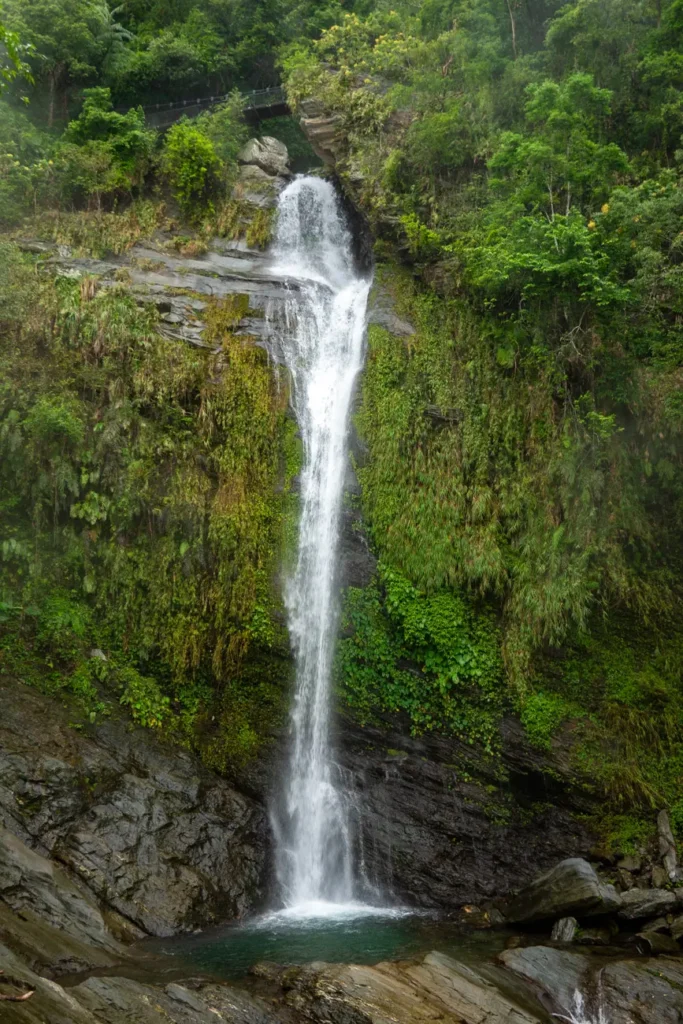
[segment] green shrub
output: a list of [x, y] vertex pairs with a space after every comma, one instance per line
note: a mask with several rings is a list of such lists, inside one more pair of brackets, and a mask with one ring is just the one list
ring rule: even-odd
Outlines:
[[211, 139], [188, 121], [179, 121], [166, 133], [162, 155], [162, 168], [166, 176], [173, 194], [185, 215], [189, 217], [197, 217], [212, 210], [214, 200], [221, 192], [221, 164]]
[[244, 100], [239, 92], [235, 90], [226, 101], [199, 115], [193, 122], [197, 129], [211, 141], [216, 156], [222, 163], [226, 180], [230, 181], [235, 175], [237, 168], [237, 157], [248, 137], [249, 131], [243, 117]]
[[67, 199], [77, 204], [94, 201], [99, 212], [103, 199], [121, 194], [130, 194], [141, 187], [151, 166], [156, 133], [145, 128], [144, 115], [141, 108], [129, 110], [125, 115], [113, 110], [109, 88], [93, 88], [84, 90], [84, 105], [79, 117], [70, 122], [56, 151], [55, 159], [60, 175], [62, 192]]
[[669, 812], [672, 829], [679, 843], [683, 843], [683, 800], [679, 800], [671, 806]]
[[90, 142], [106, 143], [120, 172], [132, 186], [141, 184], [149, 167], [156, 139], [156, 132], [145, 128], [145, 120], [142, 108], [131, 109], [124, 114], [114, 111], [109, 88], [97, 88], [85, 89], [83, 107], [78, 117], [70, 122], [64, 133], [64, 142], [84, 145]]
[[123, 692], [120, 698], [120, 703], [128, 707], [135, 722], [145, 727], [156, 728], [162, 727], [169, 713], [170, 701], [169, 697], [163, 694], [158, 684], [153, 678], [143, 676], [135, 669], [131, 667], [125, 667], [118, 672], [118, 677], [123, 687]]
[[33, 610], [36, 618], [36, 641], [51, 662], [73, 663], [79, 656], [91, 630], [91, 610], [83, 603], [74, 599], [72, 595], [55, 589]]
[[485, 608], [475, 608], [460, 595], [447, 592], [426, 595], [415, 588], [403, 575], [380, 563], [378, 581], [364, 590], [349, 589], [344, 610], [344, 628], [352, 633], [339, 644], [338, 671], [345, 700], [366, 720], [381, 711], [407, 712], [415, 732], [434, 730], [456, 733], [469, 742], [480, 741], [490, 750], [494, 744], [503, 705], [500, 641], [495, 620]]
[[538, 691], [529, 694], [525, 697], [521, 711], [521, 721], [532, 744], [542, 749], [550, 749], [552, 737], [562, 722], [572, 715], [573, 709], [564, 698], [556, 694]]
[[64, 194], [77, 204], [85, 203], [89, 209], [93, 201], [97, 210], [101, 212], [103, 199], [114, 195], [126, 186], [126, 179], [116, 161], [112, 149], [106, 141], [89, 141], [82, 145], [63, 143], [59, 148], [57, 156], [57, 164]]

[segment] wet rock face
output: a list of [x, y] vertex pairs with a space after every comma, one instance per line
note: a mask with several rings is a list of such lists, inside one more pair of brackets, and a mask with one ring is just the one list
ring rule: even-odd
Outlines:
[[570, 777], [561, 782], [563, 766], [528, 747], [518, 722], [505, 722], [502, 762], [507, 775], [502, 781], [493, 764], [459, 741], [431, 735], [415, 738], [391, 728], [361, 727], [346, 718], [337, 724], [336, 749], [345, 783], [352, 787], [359, 851], [368, 880], [412, 906], [450, 910], [505, 895], [570, 854], [586, 854], [592, 838], [573, 812], [580, 808]]
[[678, 1024], [683, 1018], [683, 962], [667, 958], [606, 961], [545, 947], [533, 947], [506, 951], [499, 957], [506, 968], [533, 985], [544, 1005], [555, 1014], [575, 1013], [577, 1020], [604, 1020], [614, 1024]]
[[399, 963], [381, 963], [375, 966], [313, 964], [303, 968], [286, 970], [283, 980], [289, 991], [285, 1002], [297, 1013], [298, 1019], [324, 1024], [388, 1024], [397, 1020], [405, 1024], [420, 1024], [439, 1021], [451, 1021], [466, 1024], [539, 1024], [546, 1017], [532, 1007], [533, 997], [519, 1000], [505, 991], [484, 974], [437, 952], [431, 952], [419, 962]]
[[0, 827], [0, 940], [26, 957], [33, 968], [47, 973], [51, 977], [115, 965], [124, 954], [124, 948], [114, 936], [93, 896], [53, 862], [32, 850], [8, 830]]
[[392, 298], [381, 286], [375, 285], [372, 291], [368, 311], [368, 324], [378, 326], [386, 330], [398, 339], [414, 336], [416, 332], [413, 325], [399, 316], [396, 312]]
[[334, 168], [344, 144], [341, 134], [341, 118], [337, 115], [330, 115], [326, 113], [322, 104], [314, 99], [307, 99], [300, 102], [299, 109], [301, 115], [300, 124], [314, 151], [327, 167]]
[[49, 855], [71, 869], [93, 895], [150, 934], [164, 935], [247, 914], [262, 897], [269, 845], [269, 829], [263, 807], [205, 770], [190, 753], [161, 745], [150, 731], [128, 730], [123, 723], [110, 722], [83, 735], [69, 728], [68, 717], [60, 705], [15, 682], [0, 684], [0, 702], [4, 710], [0, 726], [0, 820], [6, 828], [41, 853]]
[[[136, 245], [124, 255], [105, 259], [73, 256], [69, 251], [52, 246], [53, 255], [43, 265], [59, 275], [77, 278], [94, 275], [97, 279], [97, 287], [104, 289], [127, 285], [136, 303], [155, 306], [159, 313], [158, 330], [164, 337], [201, 348], [213, 348], [204, 338], [204, 313], [210, 301], [244, 297], [247, 308], [246, 316], [235, 326], [235, 334], [253, 337], [256, 343], [267, 349], [274, 362], [282, 361], [265, 328], [264, 312], [270, 303], [282, 299], [286, 289], [292, 289], [296, 284], [274, 276], [268, 270], [266, 253], [248, 247], [242, 242], [214, 238], [210, 251], [199, 257], [178, 256], [152, 243]], [[24, 241], [21, 246], [28, 251], [33, 251], [34, 242]]]
[[371, 549], [361, 510], [361, 490], [356, 471], [355, 466], [362, 463], [364, 456], [363, 447], [352, 424], [349, 439], [349, 453], [344, 484], [344, 495], [341, 513], [338, 570], [339, 583], [342, 588], [353, 587], [361, 588], [370, 584], [376, 572], [377, 560]]
[[0, 829], [0, 894], [4, 903], [20, 914], [29, 911], [49, 922], [53, 926], [82, 938], [86, 938], [91, 944], [105, 948], [112, 945], [101, 914], [92, 899], [86, 898], [66, 877], [55, 864], [33, 851], [6, 829]]
[[264, 1001], [241, 993], [227, 986], [202, 986], [194, 991], [185, 985], [172, 983], [160, 988], [123, 978], [94, 977], [72, 990], [79, 1003], [93, 1015], [92, 1020], [106, 1024], [121, 1024], [125, 1021], [134, 1024], [214, 1024], [276, 1024], [283, 1019], [274, 1014]]

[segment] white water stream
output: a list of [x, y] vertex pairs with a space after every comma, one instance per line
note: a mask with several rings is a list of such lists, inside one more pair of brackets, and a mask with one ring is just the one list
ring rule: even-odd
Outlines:
[[270, 325], [291, 375], [294, 407], [303, 443], [300, 532], [296, 569], [286, 585], [285, 597], [296, 661], [296, 689], [292, 715], [291, 757], [282, 800], [272, 815], [277, 847], [277, 870], [285, 912], [291, 916], [341, 916], [365, 909], [356, 901], [351, 833], [344, 794], [339, 788], [331, 755], [330, 726], [330, 692], [333, 651], [338, 617], [335, 596], [335, 574], [339, 542], [339, 524], [347, 455], [348, 419], [355, 381], [362, 364], [366, 309], [370, 280], [356, 273], [349, 234], [332, 185], [318, 178], [302, 177], [290, 184], [280, 195], [272, 270], [296, 283], [282, 308], [269, 314]]

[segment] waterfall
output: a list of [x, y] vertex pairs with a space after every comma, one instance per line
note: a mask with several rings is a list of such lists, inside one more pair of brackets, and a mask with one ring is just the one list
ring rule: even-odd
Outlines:
[[[597, 1016], [589, 1013], [586, 1007], [586, 1001], [581, 991], [576, 989], [573, 996], [572, 1007], [568, 1014], [554, 1013], [552, 1017], [565, 1024], [610, 1024], [603, 1007], [598, 1007], [597, 1012]], [[598, 975], [598, 1000], [600, 1003], [600, 975]], [[623, 1024], [629, 1024], [629, 1021], [624, 1021]]]
[[268, 312], [269, 325], [291, 375], [292, 401], [303, 443], [303, 468], [301, 480], [301, 514], [296, 568], [285, 586], [285, 599], [296, 664], [296, 689], [291, 718], [291, 750], [283, 797], [272, 815], [277, 847], [277, 873], [285, 906], [315, 912], [354, 901], [354, 879], [351, 836], [344, 794], [337, 780], [330, 747], [331, 673], [337, 618], [335, 583], [341, 505], [347, 456], [348, 419], [355, 381], [362, 364], [366, 307], [370, 282], [355, 271], [350, 236], [332, 184], [317, 178], [302, 176], [289, 185], [280, 196], [271, 270], [296, 284], [278, 310], [274, 307]]

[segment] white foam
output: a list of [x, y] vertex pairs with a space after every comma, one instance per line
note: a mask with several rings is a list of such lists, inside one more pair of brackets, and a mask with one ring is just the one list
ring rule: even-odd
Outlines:
[[307, 900], [263, 915], [250, 922], [252, 927], [263, 928], [282, 926], [293, 926], [322, 924], [347, 923], [357, 920], [370, 918], [387, 919], [397, 919], [415, 915], [415, 911], [402, 907], [374, 906], [354, 901], [342, 903], [320, 900]]

